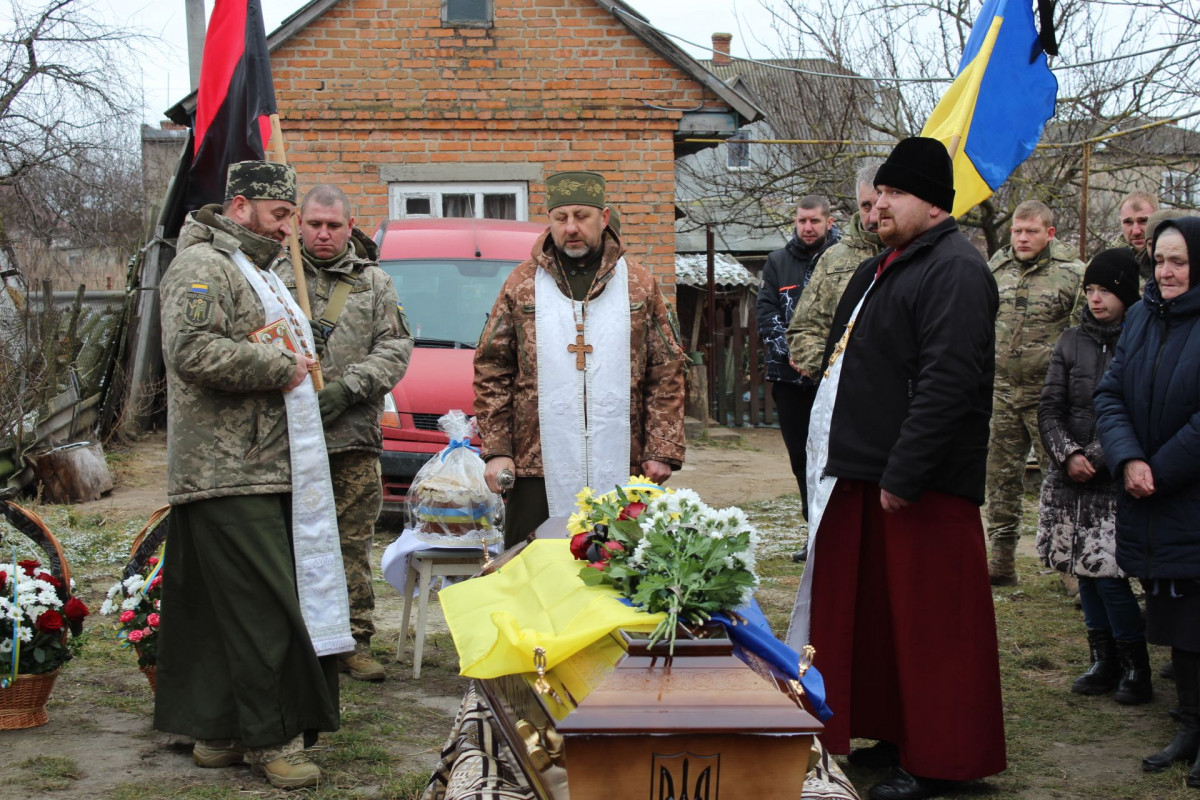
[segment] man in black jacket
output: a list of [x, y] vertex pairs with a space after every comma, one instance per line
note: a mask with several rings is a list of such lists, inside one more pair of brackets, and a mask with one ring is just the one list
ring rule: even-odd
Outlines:
[[887, 249], [858, 268], [836, 311], [827, 348], [827, 368], [812, 411], [812, 456], [825, 462], [810, 490], [810, 554], [787, 641], [794, 647], [813, 644], [835, 714], [821, 738], [832, 753], [848, 752], [850, 737], [871, 737], [880, 743], [851, 753], [851, 763], [895, 767], [893, 775], [869, 790], [873, 800], [925, 798], [951, 791], [955, 783], [1002, 772], [1006, 765], [995, 624], [981, 518], [994, 370], [994, 321], [998, 306], [997, 287], [980, 252], [962, 235], [949, 213], [954, 197], [952, 164], [944, 146], [934, 139], [910, 138], [899, 143], [877, 173], [879, 234]]
[[792, 470], [798, 482], [807, 517], [807, 500], [805, 471], [809, 416], [816, 389], [815, 383], [795, 370], [790, 359], [786, 333], [802, 292], [810, 279], [817, 260], [822, 253], [839, 239], [831, 220], [829, 199], [818, 195], [807, 195], [798, 202], [794, 220], [794, 235], [785, 247], [770, 253], [763, 269], [763, 282], [756, 301], [757, 332], [765, 347], [766, 379], [770, 383], [782, 435], [789, 454]]

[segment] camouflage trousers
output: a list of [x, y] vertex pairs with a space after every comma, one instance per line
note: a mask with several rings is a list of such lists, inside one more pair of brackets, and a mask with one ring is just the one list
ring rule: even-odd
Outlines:
[[998, 543], [1015, 545], [1020, 536], [1022, 505], [1025, 492], [1024, 476], [1031, 444], [1034, 448], [1043, 475], [1048, 474], [1049, 464], [1038, 433], [1036, 406], [1016, 407], [1004, 396], [996, 394], [993, 399], [993, 407], [987, 464], [986, 499], [988, 536], [994, 548]]
[[368, 644], [375, 631], [373, 622], [374, 598], [370, 560], [375, 523], [382, 507], [382, 490], [379, 454], [362, 451], [348, 451], [329, 455], [329, 460], [340, 538], [342, 556], [346, 574], [352, 635], [357, 642]]

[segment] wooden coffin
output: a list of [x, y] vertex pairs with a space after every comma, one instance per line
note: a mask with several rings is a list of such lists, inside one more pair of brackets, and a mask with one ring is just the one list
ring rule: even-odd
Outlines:
[[734, 654], [731, 642], [726, 638], [677, 641], [674, 658], [667, 658], [665, 643], [648, 650], [644, 639], [619, 631], [599, 641], [544, 674], [544, 683], [536, 672], [479, 681], [484, 696], [539, 800], [710, 800], [798, 796], [808, 770], [813, 736], [822, 730], [821, 724], [784, 690], [788, 685], [769, 675], [761, 664], [754, 670]]

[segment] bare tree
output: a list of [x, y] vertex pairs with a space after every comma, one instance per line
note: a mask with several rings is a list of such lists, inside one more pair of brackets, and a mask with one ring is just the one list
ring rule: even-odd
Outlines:
[[[1194, 57], [1200, 38], [1199, 0], [1147, 0], [1120, 3], [1090, 0], [1060, 0], [1054, 13], [1061, 54], [1050, 61], [1060, 85], [1056, 115], [1048, 124], [1041, 147], [992, 198], [972, 211], [963, 223], [978, 230], [989, 253], [1005, 243], [1012, 210], [1024, 199], [1041, 199], [1060, 212], [1060, 237], [1071, 239], [1078, 228], [1085, 141], [1090, 144], [1088, 242], [1099, 247], [1114, 238], [1116, 199], [1133, 188], [1161, 193], [1169, 175], [1181, 188], [1171, 192], [1175, 205], [1194, 205], [1200, 198], [1196, 168], [1200, 160], [1200, 137], [1187, 127], [1145, 129], [1135, 135], [1096, 140], [1157, 122], [1195, 115], [1200, 62]], [[709, 195], [719, 197], [747, 191], [737, 202], [773, 207], [781, 186], [793, 193], [816, 190], [845, 198], [851, 159], [866, 152], [885, 152], [897, 138], [918, 133], [956, 72], [979, 7], [977, 0], [854, 0], [826, 6], [816, 15], [805, 0], [760, 0], [773, 14], [770, 46], [784, 64], [826, 63], [826, 69], [806, 71], [857, 76], [838, 79], [795, 72], [796, 89], [784, 98], [761, 98], [772, 107], [766, 117], [776, 138], [857, 141], [883, 140], [879, 148], [846, 145], [764, 145], [763, 175], [756, 183], [750, 174], [709, 176]], [[798, 122], [808, 130], [783, 130], [770, 114]]]
[[106, 150], [113, 123], [119, 123], [138, 108], [135, 94], [128, 88], [126, 59], [120, 58], [137, 35], [104, 21], [86, 0], [53, 0], [36, 6], [20, 0], [9, 0], [11, 26], [0, 38], [0, 184], [11, 184], [32, 170]]
[[[141, 35], [107, 21], [89, 0], [8, 0], [7, 28], [0, 33], [0, 188], [11, 187], [9, 197], [35, 197], [52, 185], [78, 190], [112, 183], [107, 176], [115, 165], [118, 174], [127, 166], [128, 136], [119, 135], [140, 107], [129, 73], [129, 51], [140, 44]], [[37, 236], [48, 214], [66, 216], [67, 206], [47, 211], [48, 201], [35, 210], [28, 201], [23, 205], [28, 214], [20, 214], [21, 204], [5, 203], [0, 221], [0, 245], [8, 241], [7, 229], [22, 228]], [[70, 225], [81, 232], [97, 221], [82, 196], [73, 202], [81, 217]], [[64, 201], [72, 192], [68, 190], [58, 193]]]

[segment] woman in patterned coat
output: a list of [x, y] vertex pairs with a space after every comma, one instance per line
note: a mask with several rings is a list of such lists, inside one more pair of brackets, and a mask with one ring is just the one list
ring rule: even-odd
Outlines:
[[1131, 667], [1147, 649], [1139, 608], [1128, 579], [1116, 561], [1116, 507], [1119, 482], [1109, 473], [1096, 428], [1092, 393], [1109, 367], [1123, 324], [1126, 308], [1138, 300], [1138, 266], [1129, 248], [1114, 248], [1098, 254], [1087, 268], [1084, 279], [1086, 302], [1080, 325], [1064, 332], [1056, 343], [1039, 400], [1038, 427], [1045, 450], [1054, 466], [1042, 486], [1037, 548], [1045, 565], [1078, 578], [1091, 658], [1090, 668], [1072, 683], [1072, 692], [1094, 696], [1115, 691], [1114, 699], [1125, 704], [1147, 703], [1151, 698], [1150, 676], [1139, 669], [1122, 669], [1126, 661]]

